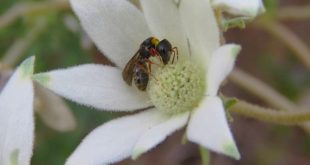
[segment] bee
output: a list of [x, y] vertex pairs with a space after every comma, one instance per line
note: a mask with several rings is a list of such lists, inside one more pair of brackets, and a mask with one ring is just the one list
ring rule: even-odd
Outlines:
[[158, 57], [163, 63], [165, 66], [170, 60], [171, 54], [173, 54], [173, 58], [172, 62], [173, 64], [175, 55], [178, 55], [177, 49], [175, 46], [173, 49], [171, 44], [168, 40], [164, 39], [160, 41], [157, 38], [153, 37], [149, 37], [140, 44], [140, 48], [138, 50], [134, 55], [128, 62], [125, 67], [122, 73], [122, 76], [124, 80], [127, 84], [131, 86], [132, 84], [132, 80], [134, 80], [134, 82], [138, 89], [144, 92], [146, 88], [149, 80], [149, 76], [151, 75], [151, 65], [156, 63], [154, 63], [148, 58], [153, 57]]

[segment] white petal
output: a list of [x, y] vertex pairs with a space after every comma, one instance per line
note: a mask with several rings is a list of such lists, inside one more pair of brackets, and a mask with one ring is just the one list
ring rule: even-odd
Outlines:
[[227, 122], [223, 105], [221, 100], [217, 97], [207, 97], [192, 114], [187, 131], [187, 136], [189, 140], [197, 143], [207, 148], [216, 152], [224, 154], [232, 157], [236, 159], [240, 159], [240, 155], [236, 146]]
[[147, 22], [150, 29], [156, 37], [158, 37], [160, 40], [165, 38], [170, 41], [173, 46], [177, 46], [180, 55], [187, 55], [189, 54], [187, 44], [185, 33], [184, 29], [183, 29], [181, 21], [180, 16], [176, 3], [171, 0], [140, 0], [143, 11], [145, 17]]
[[82, 0], [70, 0], [73, 9], [79, 18], [83, 27], [100, 50], [114, 63], [122, 69], [125, 65], [138, 49], [143, 40], [151, 36], [150, 32], [143, 16], [141, 12], [132, 4], [126, 0], [94, 0], [90, 1]]
[[154, 109], [146, 111], [133, 115], [122, 117], [111, 121], [97, 128], [88, 135], [69, 158], [66, 163], [66, 165], [103, 165], [117, 162], [130, 156], [133, 148], [139, 137], [145, 132], [149, 129], [158, 124], [166, 120], [167, 117], [162, 115], [159, 111]]
[[42, 87], [38, 85], [36, 87], [35, 85], [36, 96], [39, 97], [35, 100], [39, 100], [39, 104], [36, 108], [35, 106], [36, 111], [41, 118], [43, 122], [49, 126], [50, 127], [58, 131], [64, 132], [73, 130], [76, 126], [76, 122], [72, 112], [65, 102], [61, 98], [45, 88]]
[[121, 71], [117, 68], [108, 66], [91, 64], [87, 64], [74, 67], [52, 71], [45, 73], [35, 74], [34, 79], [42, 85], [48, 88], [58, 94], [71, 100], [82, 104], [91, 106], [100, 109], [115, 111], [130, 111], [148, 107], [151, 103], [148, 98], [145, 92], [141, 92], [134, 88], [129, 86], [124, 82], [122, 78]]
[[189, 115], [189, 113], [185, 113], [180, 115], [172, 117], [160, 124], [150, 129], [140, 137], [138, 141], [133, 150], [132, 157], [134, 159], [138, 158], [140, 155], [150, 150], [160, 143], [166, 139], [166, 137], [170, 135], [177, 130], [181, 129], [187, 123]]
[[243, 16], [254, 17], [264, 12], [265, 12], [264, 4], [263, 4], [262, 0], [211, 0], [212, 5], [217, 8], [220, 8], [232, 14], [239, 15]]
[[183, 0], [179, 2], [179, 9], [184, 28], [187, 32], [187, 35], [189, 40], [189, 44], [191, 55], [193, 55], [197, 61], [201, 63], [202, 66], [206, 66], [208, 62], [209, 58], [214, 50], [218, 48], [220, 44], [220, 36], [219, 31], [215, 17], [212, 9], [210, 4], [208, 0]]
[[207, 95], [215, 96], [217, 94], [219, 87], [222, 82], [228, 75], [232, 70], [234, 66], [236, 58], [242, 48], [238, 45], [234, 44], [228, 44], [223, 46], [222, 46], [214, 52], [210, 60], [210, 63], [207, 72], [207, 90], [206, 88]]
[[30, 78], [33, 72], [34, 56], [24, 61], [17, 69], [5, 86], [0, 95], [0, 165], [8, 165], [10, 161], [10, 157], [13, 152], [18, 152], [18, 159], [19, 165], [29, 165], [32, 154], [33, 141], [34, 137], [34, 130], [33, 107], [33, 99], [34, 95], [32, 82]]

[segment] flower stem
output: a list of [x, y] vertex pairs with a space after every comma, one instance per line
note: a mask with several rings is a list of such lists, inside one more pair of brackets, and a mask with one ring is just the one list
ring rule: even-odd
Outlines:
[[282, 20], [298, 20], [309, 19], [310, 17], [310, 5], [306, 5], [308, 6], [302, 6], [294, 7], [296, 6], [282, 7], [282, 8], [278, 10], [276, 17], [277, 19]]
[[[299, 107], [295, 104], [276, 91], [271, 87], [261, 81], [250, 75], [236, 68], [229, 77], [231, 81], [238, 85], [242, 88], [253, 94], [257, 96], [272, 106], [279, 109], [279, 110], [292, 111], [296, 111], [301, 109], [301, 107]], [[310, 134], [310, 122], [306, 122], [308, 123], [302, 123], [302, 128], [307, 132]]]
[[304, 111], [306, 110], [300, 111], [290, 111], [280, 112], [276, 110], [268, 108], [264, 108], [257, 105], [254, 105], [250, 103], [243, 101], [239, 101], [230, 108], [227, 110], [230, 112], [234, 112], [239, 114], [242, 115], [260, 120], [267, 122], [272, 122], [272, 123], [288, 125], [294, 125], [302, 123], [300, 122], [310, 121], [310, 111]]
[[231, 81], [239, 86], [244, 89], [254, 94], [272, 106], [279, 109], [286, 110], [294, 110], [298, 109], [296, 105], [295, 105], [289, 100], [269, 86], [260, 80], [237, 68], [236, 67], [229, 77]]
[[38, 37], [41, 33], [47, 26], [47, 22], [43, 19], [37, 19], [34, 25], [31, 29], [27, 34], [27, 35], [22, 37], [22, 38], [17, 39], [4, 55], [1, 61], [1, 63], [7, 67], [9, 67], [14, 68], [14, 67], [18, 62], [20, 58], [23, 54], [29, 47]]
[[209, 165], [210, 163], [210, 155], [209, 151], [205, 148], [201, 146], [199, 146], [199, 148], [201, 159], [201, 164], [204, 165]]
[[69, 9], [69, 2], [66, 0], [48, 0], [50, 1], [36, 2], [27, 2], [19, 3], [15, 5], [6, 12], [0, 17], [0, 28], [3, 28], [13, 22], [18, 18], [25, 15], [43, 12], [44, 13], [48, 12], [46, 11], [61, 10], [65, 10]]
[[308, 46], [294, 33], [286, 27], [281, 24], [281, 23], [273, 21], [267, 20], [260, 20], [262, 21], [257, 21], [257, 25], [262, 28], [266, 30], [283, 42], [287, 47], [293, 51], [297, 58], [299, 58], [302, 63], [304, 63], [304, 65], [310, 69], [310, 50]]

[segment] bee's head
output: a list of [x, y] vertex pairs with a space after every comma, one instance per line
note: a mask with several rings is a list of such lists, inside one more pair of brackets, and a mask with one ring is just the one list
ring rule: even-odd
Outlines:
[[169, 62], [172, 49], [172, 45], [171, 44], [167, 39], [165, 39], [161, 40], [158, 44], [157, 43], [156, 50], [160, 55], [165, 65], [166, 64]]

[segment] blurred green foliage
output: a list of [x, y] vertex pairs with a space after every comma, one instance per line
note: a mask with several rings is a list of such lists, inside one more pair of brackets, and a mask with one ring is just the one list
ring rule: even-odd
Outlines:
[[264, 3], [265, 7], [268, 12], [268, 14], [274, 15], [275, 14], [276, 14], [279, 4], [279, 1], [277, 0], [264, 0]]
[[73, 131], [65, 133], [60, 133], [53, 130], [47, 127], [38, 119], [36, 121], [36, 142], [35, 146], [34, 155], [32, 159], [32, 164], [35, 165], [59, 165], [64, 164], [64, 162], [70, 155], [77, 146], [86, 135], [95, 128], [106, 121], [112, 117], [112, 113], [107, 113], [101, 112], [84, 107], [78, 105], [74, 103], [69, 103], [69, 104], [73, 111], [77, 120], [78, 124], [77, 128]]
[[282, 61], [282, 63], [273, 56], [269, 54], [264, 54], [266, 55], [261, 55], [260, 61], [260, 65], [265, 66], [263, 67], [262, 68], [262, 73], [264, 73], [266, 77], [270, 82], [268, 83], [270, 84], [278, 91], [291, 100], [298, 102], [303, 93], [307, 91], [308, 87], [310, 84], [310, 75], [308, 71], [301, 66], [299, 61], [295, 58], [295, 56], [289, 54], [285, 56], [288, 58], [288, 59], [284, 65]]

